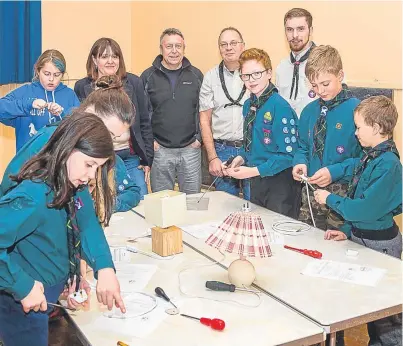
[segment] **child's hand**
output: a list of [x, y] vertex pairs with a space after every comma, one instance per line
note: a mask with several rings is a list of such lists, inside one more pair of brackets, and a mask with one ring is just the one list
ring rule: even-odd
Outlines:
[[236, 168], [242, 166], [244, 163], [244, 159], [240, 156], [236, 156], [233, 160], [231, 164], [228, 167], [226, 163], [226, 162], [221, 163], [221, 168], [224, 176], [228, 176], [229, 175], [227, 171], [228, 168]]
[[227, 174], [232, 177], [238, 179], [244, 179], [254, 177], [259, 175], [259, 170], [255, 167], [250, 167], [240, 166], [242, 167], [232, 168], [228, 168], [226, 171]]
[[333, 240], [337, 241], [346, 240], [347, 238], [347, 237], [343, 232], [336, 230], [329, 230], [325, 232], [324, 239], [327, 240]]
[[46, 107], [47, 106], [47, 102], [42, 99], [35, 99], [32, 104], [32, 108], [38, 109], [42, 109]]
[[126, 309], [122, 298], [120, 292], [120, 286], [115, 273], [112, 268], [103, 268], [98, 271], [98, 278], [96, 290], [97, 298], [99, 302], [107, 306], [109, 310], [112, 310], [113, 304], [114, 302], [116, 307], [120, 309], [122, 313], [126, 313]]
[[53, 102], [50, 102], [47, 107], [48, 107], [49, 112], [53, 115], [57, 115], [58, 116], [63, 112], [64, 108], [58, 104]]
[[84, 289], [88, 297], [88, 299], [82, 303], [79, 303], [74, 299], [68, 296], [72, 293], [74, 293], [76, 285], [76, 278], [74, 278], [73, 283], [70, 283], [68, 287], [63, 291], [62, 296], [66, 298], [68, 308], [73, 309], [77, 309], [80, 307], [88, 308], [89, 307], [90, 297], [90, 293], [91, 289], [90, 286], [87, 281], [83, 278], [81, 278], [79, 287], [80, 289]]
[[324, 187], [328, 185], [332, 182], [332, 180], [329, 169], [326, 167], [322, 167], [324, 168], [319, 169], [313, 176], [309, 178], [309, 182], [312, 184], [315, 184], [321, 187]]
[[325, 190], [317, 189], [314, 193], [315, 200], [320, 204], [326, 204], [326, 200], [327, 198], [331, 193]]
[[31, 310], [34, 310], [36, 312], [40, 310], [42, 311], [46, 311], [47, 309], [47, 305], [46, 298], [44, 294], [44, 287], [42, 283], [38, 281], [35, 281], [33, 286], [29, 294], [24, 298], [21, 301], [22, 306], [25, 313], [27, 313]]
[[302, 180], [300, 176], [300, 175], [304, 174], [303, 175], [307, 176], [307, 166], [304, 164], [298, 164], [293, 167], [292, 173], [294, 180], [299, 181], [301, 181]]

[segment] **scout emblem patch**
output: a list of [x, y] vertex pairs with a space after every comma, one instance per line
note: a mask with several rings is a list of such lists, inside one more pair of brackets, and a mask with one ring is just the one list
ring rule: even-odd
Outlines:
[[340, 130], [342, 128], [342, 124], [341, 123], [337, 123], [336, 125], [336, 129]]
[[344, 146], [339, 145], [339, 146], [336, 147], [336, 149], [337, 153], [342, 154], [343, 154], [345, 150]]
[[75, 200], [74, 205], [75, 203], [75, 209], [76, 211], [81, 209], [84, 205], [80, 197], [79, 197]]
[[308, 93], [308, 95], [311, 99], [312, 98], [316, 97], [316, 93], [312, 90], [311, 89]]

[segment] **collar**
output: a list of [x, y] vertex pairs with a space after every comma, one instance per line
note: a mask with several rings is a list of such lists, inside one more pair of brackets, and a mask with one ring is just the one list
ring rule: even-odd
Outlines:
[[291, 52], [295, 59], [297, 60], [302, 56], [310, 49], [312, 45], [312, 41], [309, 41], [307, 45], [304, 50], [303, 50], [297, 54], [296, 54], [293, 52]]

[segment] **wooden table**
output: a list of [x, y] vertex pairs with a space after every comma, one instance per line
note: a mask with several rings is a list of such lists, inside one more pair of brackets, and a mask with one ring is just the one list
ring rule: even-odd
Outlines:
[[[313, 228], [308, 232], [297, 236], [285, 236], [285, 244], [296, 247], [317, 250], [323, 253], [323, 259], [360, 264], [367, 266], [383, 268], [387, 270], [386, 274], [375, 287], [371, 287], [306, 276], [299, 274], [313, 258], [284, 249], [282, 245], [275, 244], [271, 245], [273, 256], [265, 259], [256, 258], [250, 259], [257, 271], [257, 278], [254, 284], [269, 295], [278, 299], [297, 311], [323, 326], [327, 333], [331, 333], [331, 344], [335, 345], [335, 332], [359, 325], [388, 316], [402, 312], [402, 262], [397, 259], [364, 247], [350, 241], [327, 241], [323, 239], [324, 231]], [[187, 211], [186, 224], [195, 224], [210, 221], [223, 221], [231, 212], [240, 210], [245, 201], [239, 198], [223, 192], [214, 191], [206, 194], [209, 199], [209, 209], [205, 211]], [[195, 249], [213, 260], [218, 260], [221, 256], [218, 251], [205, 244], [204, 241], [183, 232], [184, 241]], [[287, 220], [291, 219], [252, 204], [252, 210], [261, 215], [265, 229], [271, 230], [274, 221]], [[346, 249], [356, 249], [359, 253], [359, 258], [353, 259], [346, 256]], [[226, 268], [236, 256], [228, 254], [223, 264]], [[140, 214], [144, 214], [143, 203], [133, 210]]]
[[[153, 295], [156, 286], [162, 287], [170, 297], [181, 301], [180, 312], [199, 317], [219, 317], [227, 323], [224, 332], [215, 331], [195, 321], [177, 315], [173, 316], [168, 315], [151, 334], [141, 338], [132, 335], [128, 326], [130, 319], [122, 322], [121, 326], [112, 331], [109, 325], [119, 323], [119, 321], [102, 318], [102, 313], [106, 310], [97, 303], [95, 293], [91, 298], [91, 311], [80, 311], [69, 314], [71, 321], [76, 325], [80, 340], [86, 345], [116, 345], [118, 339], [130, 345], [220, 345], [246, 345], [252, 343], [256, 345], [308, 345], [324, 342], [324, 329], [265, 294], [261, 294], [261, 304], [254, 308], [204, 299], [187, 297], [180, 294], [178, 282], [178, 275], [185, 266], [191, 269], [181, 273], [182, 290], [193, 296], [200, 296], [222, 300], [229, 299], [249, 304], [255, 304], [259, 301], [255, 295], [243, 293], [212, 292], [205, 289], [205, 281], [210, 280], [226, 281], [227, 274], [225, 269], [185, 245], [183, 253], [175, 256], [172, 260], [159, 260], [139, 254], [132, 254], [130, 262], [138, 264], [154, 264], [159, 267], [143, 291]], [[148, 230], [149, 226], [141, 217], [131, 212], [114, 214], [111, 224], [105, 231], [111, 245], [123, 245], [130, 238], [142, 235]], [[136, 240], [135, 246], [143, 251], [151, 252], [151, 237]], [[100, 324], [106, 328], [100, 328]]]

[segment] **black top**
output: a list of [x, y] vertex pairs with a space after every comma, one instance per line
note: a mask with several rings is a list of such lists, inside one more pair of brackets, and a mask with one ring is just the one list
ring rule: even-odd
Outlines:
[[[144, 91], [143, 81], [137, 76], [128, 72], [126, 76], [122, 81], [124, 88], [135, 108], [136, 114], [134, 124], [130, 127], [130, 133], [131, 143], [135, 153], [139, 156], [141, 165], [151, 166], [153, 160], [154, 154], [153, 137], [151, 123], [151, 115], [149, 111], [149, 102], [147, 94]], [[86, 77], [76, 82], [74, 89], [81, 103], [93, 90], [94, 81], [88, 77]]]
[[183, 58], [182, 64], [174, 87], [172, 87], [170, 78], [161, 64], [162, 56], [158, 55], [154, 61], [152, 66], [142, 73], [141, 78], [149, 97], [152, 114], [152, 127], [155, 140], [164, 147], [173, 148], [182, 148], [188, 146], [197, 139], [201, 141], [199, 126], [199, 93], [202, 82], [203, 76], [200, 70], [192, 66], [187, 58]]

